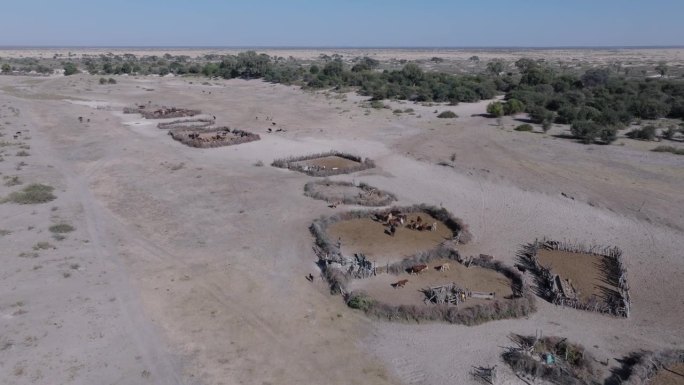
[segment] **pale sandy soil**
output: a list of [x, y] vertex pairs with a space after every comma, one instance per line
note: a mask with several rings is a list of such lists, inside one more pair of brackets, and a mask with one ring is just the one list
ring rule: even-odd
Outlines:
[[[146, 384], [380, 384], [387, 383], [434, 384], [473, 383], [467, 372], [475, 365], [499, 365], [502, 383], [518, 383], [498, 359], [509, 333], [561, 335], [584, 345], [600, 360], [610, 359], [607, 370], [620, 364], [615, 360], [635, 350], [683, 347], [681, 321], [684, 317], [684, 265], [681, 252], [684, 248], [684, 157], [647, 151], [658, 144], [619, 139], [625, 145], [585, 146], [555, 136], [565, 129], [556, 126], [549, 135], [511, 131], [516, 121], [504, 118], [504, 130], [482, 116], [487, 102], [446, 107], [410, 105], [417, 115], [397, 116], [385, 109], [366, 114], [355, 94], [343, 99], [255, 81], [213, 81], [209, 87], [186, 79], [120, 77], [116, 85], [99, 86], [95, 75], [45, 78], [0, 77], [0, 140], [12, 142], [15, 131], [30, 131], [16, 141], [30, 145], [29, 157], [18, 157], [16, 146], [3, 147], [2, 175], [19, 175], [24, 183], [41, 182], [56, 186], [57, 201], [35, 206], [0, 204], [0, 228], [12, 231], [0, 239], [4, 267], [0, 279], [0, 377], [8, 384]], [[474, 327], [429, 323], [416, 325], [372, 321], [345, 307], [340, 297], [330, 296], [322, 279], [310, 284], [303, 276], [317, 272], [308, 227], [313, 219], [336, 212], [301, 194], [309, 176], [287, 170], [253, 165], [260, 160], [269, 165], [276, 158], [331, 150], [347, 151], [376, 160], [377, 168], [332, 179], [362, 181], [397, 194], [400, 204], [441, 204], [469, 224], [475, 240], [460, 251], [466, 255], [489, 254], [511, 264], [520, 244], [543, 237], [620, 246], [624, 251], [633, 302], [632, 317], [626, 320], [555, 307], [539, 300], [539, 312], [526, 319], [500, 321]], [[193, 149], [174, 141], [154, 123], [120, 113], [121, 107], [150, 100], [157, 104], [200, 109], [217, 117], [218, 124], [258, 132], [262, 141], [213, 149]], [[47, 228], [60, 220], [77, 227], [64, 241], [53, 240]], [[38, 251], [37, 258], [18, 258], [40, 241], [48, 241], [58, 248]], [[461, 118], [451, 120], [435, 119], [434, 110], [453, 109]], [[266, 115], [288, 132], [267, 134]], [[437, 161], [448, 161], [456, 153], [453, 168], [436, 165]], [[0, 196], [19, 189], [0, 185]], [[78, 115], [91, 119], [91, 123], [78, 123]], [[391, 101], [392, 108], [409, 105]]]

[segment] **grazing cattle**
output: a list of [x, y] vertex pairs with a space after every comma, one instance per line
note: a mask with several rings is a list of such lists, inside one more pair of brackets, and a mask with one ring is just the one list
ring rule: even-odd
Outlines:
[[433, 223], [430, 227], [430, 231], [434, 231], [433, 232], [437, 230], [437, 224], [438, 223], [434, 222]]
[[416, 274], [416, 275], [428, 269], [428, 265], [424, 264], [418, 264], [420, 265], [416, 265], [412, 266], [409, 268], [407, 270], [409, 274]]
[[405, 279], [401, 280], [391, 284], [392, 287], [396, 289], [396, 288], [400, 288], [405, 286], [408, 281], [408, 279]]
[[272, 125], [275, 126], [276, 124], [276, 122], [272, 122]]
[[390, 235], [394, 237], [396, 232], [396, 227], [393, 225], [391, 225], [390, 228]]
[[342, 201], [335, 201], [328, 205], [329, 208], [336, 208], [337, 206], [342, 204]]
[[435, 268], [436, 270], [441, 271], [446, 271], [450, 270], [450, 265], [449, 263], [445, 263], [436, 267]]
[[83, 122], [83, 117], [81, 116], [78, 117], [79, 122], [83, 123], [81, 122]]
[[416, 220], [417, 223], [421, 223], [422, 221], [422, 219], [419, 215]]
[[270, 128], [268, 128], [267, 131], [268, 133], [272, 133], [272, 129]]

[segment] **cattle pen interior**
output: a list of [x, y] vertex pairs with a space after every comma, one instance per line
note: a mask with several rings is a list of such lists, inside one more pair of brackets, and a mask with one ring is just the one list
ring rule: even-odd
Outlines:
[[311, 176], [321, 177], [351, 173], [373, 168], [375, 167], [375, 163], [370, 159], [355, 155], [336, 151], [329, 151], [329, 152], [299, 156], [293, 156], [274, 160], [272, 166], [280, 168], [285, 168], [304, 173]]
[[[376, 218], [356, 218], [337, 222], [328, 227], [328, 237], [340, 243], [340, 249], [343, 255], [364, 254], [379, 265], [395, 263], [422, 251], [433, 249], [443, 242], [452, 240], [454, 236], [453, 231], [447, 227], [445, 223], [424, 212], [414, 212], [406, 215], [405, 224], [395, 227], [394, 235], [391, 234], [391, 228], [384, 222]], [[416, 223], [420, 217], [420, 222], [431, 226], [435, 225], [434, 230], [430, 228], [420, 230], [407, 227], [412, 223]]]
[[[350, 283], [349, 288], [354, 291], [359, 290], [363, 291], [376, 300], [392, 305], [423, 305], [431, 303], [425, 289], [446, 285], [454, 284], [468, 292], [492, 294], [493, 299], [502, 300], [513, 296], [512, 281], [504, 275], [494, 270], [474, 265], [467, 266], [452, 260], [441, 259], [430, 262], [425, 270], [416, 274], [411, 274], [405, 271], [397, 275], [387, 273], [380, 267], [377, 275], [364, 279], [355, 279]], [[458, 305], [463, 308], [483, 303], [490, 299], [480, 298], [476, 295], [468, 297]]]

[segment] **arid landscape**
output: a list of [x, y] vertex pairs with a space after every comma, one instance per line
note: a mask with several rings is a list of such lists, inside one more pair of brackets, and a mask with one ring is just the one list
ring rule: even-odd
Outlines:
[[[633, 352], [684, 350], [684, 155], [684, 131], [672, 140], [659, 136], [666, 126], [682, 122], [674, 118], [640, 119], [619, 130], [611, 144], [582, 143], [571, 135], [570, 123], [534, 122], [526, 112], [490, 117], [490, 103], [503, 100], [505, 91], [480, 101], [455, 103], [382, 99], [378, 109], [354, 87], [316, 88], [281, 82], [190, 74], [161, 76], [132, 74], [92, 75], [83, 71], [66, 76], [58, 71], [48, 75], [9, 73], [0, 75], [0, 285], [0, 384], [427, 384], [478, 384], [472, 368], [497, 366], [496, 384], [530, 384], [501, 360], [504, 347], [513, 346], [511, 335], [559, 336], [582, 346], [595, 360], [595, 378], [608, 385], [628, 377], [618, 373]], [[352, 219], [332, 224], [326, 229], [344, 257], [362, 253], [378, 265], [372, 277], [349, 280], [349, 290], [363, 290], [377, 301], [427, 308], [421, 288], [459, 282], [471, 291], [496, 292], [497, 299], [516, 295], [508, 276], [477, 266], [466, 267], [469, 258], [484, 255], [515, 270], [521, 245], [544, 238], [579, 244], [620, 247], [632, 306], [628, 319], [556, 305], [537, 296], [534, 312], [467, 326], [454, 322], [381, 319], [345, 304], [345, 293], [333, 294], [310, 227], [315, 220], [370, 207], [352, 203], [378, 190], [391, 206], [426, 205], [446, 209], [466, 226], [471, 239], [459, 239], [439, 220], [423, 213], [411, 213], [390, 235], [391, 219]], [[426, 71], [451, 69], [452, 74], [484, 72], [489, 61], [500, 60], [512, 70], [521, 57], [585, 69], [622, 64], [649, 69], [643, 76], [653, 76], [656, 63], [667, 61], [671, 80], [681, 81], [684, 49], [453, 50], [355, 49], [294, 49], [264, 50], [268, 55], [290, 57], [307, 66], [325, 56], [341, 55], [346, 66], [359, 56], [371, 57], [390, 69], [415, 60]], [[538, 258], [572, 279], [584, 296], [606, 285], [588, 253], [579, 257], [588, 267], [583, 269], [548, 250]], [[425, 272], [386, 273], [388, 265], [446, 243], [459, 258], [430, 260]], [[368, 164], [334, 155], [291, 163], [308, 171], [331, 172], [330, 181], [351, 183], [318, 187], [316, 200], [304, 195], [305, 184], [325, 179], [273, 163], [333, 151], [369, 160]], [[53, 58], [55, 54], [99, 55], [103, 49], [31, 49], [0, 49], [0, 58]], [[123, 109], [140, 105], [163, 106], [202, 111], [199, 115], [150, 119]], [[682, 384], [681, 361], [660, 372], [653, 384]], [[659, 137], [651, 141], [629, 138], [627, 131], [657, 124]], [[184, 55], [235, 54], [232, 50], [184, 49]], [[156, 55], [178, 51], [119, 49], [115, 54]], [[437, 227], [418, 230], [406, 227], [418, 218]], [[526, 287], [536, 285], [529, 272], [518, 269]], [[474, 296], [468, 307], [491, 302]], [[533, 132], [516, 130], [523, 122], [533, 125]], [[662, 144], [676, 149], [669, 152], [651, 151]], [[442, 111], [454, 111], [456, 118], [438, 118]], [[402, 288], [390, 285], [407, 278]], [[448, 271], [435, 268], [450, 263]]]

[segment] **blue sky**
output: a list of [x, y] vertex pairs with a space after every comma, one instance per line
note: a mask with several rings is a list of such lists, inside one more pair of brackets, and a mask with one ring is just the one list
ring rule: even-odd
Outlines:
[[194, 0], [5, 0], [0, 8], [0, 45], [85, 46], [377, 46], [604, 46], [684, 45], [684, 0], [489, 0], [451, 1], [428, 0], [418, 1], [396, 0], [264, 0], [242, 1]]

